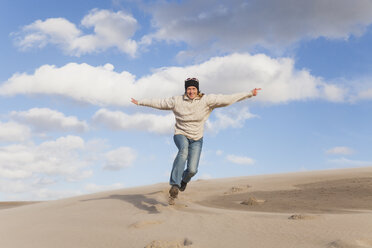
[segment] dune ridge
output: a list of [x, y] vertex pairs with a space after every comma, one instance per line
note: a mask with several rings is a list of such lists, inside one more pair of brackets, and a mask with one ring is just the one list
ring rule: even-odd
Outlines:
[[0, 233], [1, 247], [8, 248], [60, 248], [86, 247], [91, 248], [106, 247], [110, 248], [133, 247], [150, 247], [154, 248], [177, 247], [201, 248], [216, 247], [313, 247], [322, 248], [351, 247], [355, 248], [372, 247], [372, 167], [305, 172], [192, 181], [185, 192], [181, 193], [174, 206], [169, 206], [167, 202], [169, 186], [165, 183], [98, 193], [53, 201], [44, 202], [0, 210]]

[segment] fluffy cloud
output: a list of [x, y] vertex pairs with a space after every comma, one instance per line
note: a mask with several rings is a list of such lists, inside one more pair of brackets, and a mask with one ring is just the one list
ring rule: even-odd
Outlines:
[[[161, 115], [140, 113], [136, 113], [131, 115], [120, 111], [111, 111], [107, 109], [99, 109], [92, 118], [95, 123], [109, 128], [113, 130], [138, 130], [161, 134], [169, 134], [173, 132], [175, 121], [173, 113], [170, 113], [166, 115]], [[245, 120], [255, 117], [255, 115], [251, 114], [245, 106], [241, 109], [230, 108], [226, 109], [220, 109], [214, 110], [215, 114], [213, 114], [211, 119], [207, 120], [206, 125], [206, 131], [215, 134], [224, 129], [231, 128], [238, 128], [243, 126]]]
[[[30, 190], [30, 189], [29, 185], [25, 184], [22, 180], [7, 180], [2, 179], [1, 181], [0, 179], [0, 192], [5, 193], [3, 192], [9, 193], [13, 195], [15, 194], [24, 192]], [[21, 199], [24, 200], [26, 199]]]
[[122, 184], [117, 184], [105, 186], [101, 186], [93, 184], [88, 184], [80, 190], [66, 190], [60, 191], [50, 187], [68, 183], [74, 183], [85, 180], [93, 175], [92, 167], [99, 164], [105, 165], [105, 169], [116, 170], [127, 167], [132, 165], [138, 153], [133, 149], [128, 147], [121, 147], [107, 151], [107, 146], [102, 146], [99, 141], [95, 140], [86, 142], [80, 137], [70, 135], [41, 143], [37, 145], [31, 142], [23, 144], [0, 146], [0, 191], [3, 197], [7, 199], [22, 200], [46, 200], [72, 196], [80, 194], [112, 189], [122, 187]]
[[372, 98], [372, 78], [369, 74], [369, 76], [367, 76], [359, 78], [358, 79], [351, 82], [349, 83], [353, 86], [352, 88], [354, 91], [353, 97], [351, 99], [352, 102], [355, 102], [361, 100], [371, 100]]
[[46, 108], [33, 108], [26, 111], [12, 111], [10, 115], [12, 119], [30, 126], [34, 127], [38, 131], [69, 131], [82, 132], [87, 130], [89, 125], [84, 121], [80, 121], [74, 116], [66, 116], [62, 113], [57, 111]]
[[326, 154], [341, 155], [349, 155], [354, 153], [354, 150], [348, 147], [342, 146], [338, 147], [334, 147], [330, 149], [329, 148], [326, 152]]
[[120, 170], [120, 169], [128, 167], [132, 165], [137, 156], [137, 154], [135, 150], [129, 147], [120, 147], [116, 149], [111, 151], [110, 151], [105, 154], [106, 162], [104, 168], [108, 170]]
[[151, 75], [135, 80], [135, 76], [125, 71], [119, 73], [114, 71], [114, 67], [110, 64], [96, 67], [86, 64], [70, 63], [59, 68], [49, 65], [40, 66], [33, 74], [15, 74], [0, 86], [0, 95], [12, 96], [18, 94], [41, 94], [60, 95], [80, 101], [98, 105], [113, 105], [126, 106], [131, 105], [130, 98], [162, 98], [183, 93], [183, 80], [191, 75], [199, 78], [201, 91], [209, 93], [221, 93], [225, 94], [248, 91], [256, 87], [264, 89], [254, 100], [271, 103], [281, 103], [291, 101], [320, 98], [332, 101], [340, 101], [345, 98], [346, 90], [338, 86], [324, 82], [321, 78], [314, 77], [306, 70], [295, 70], [293, 59], [287, 58], [274, 59], [262, 54], [255, 55], [245, 54], [234, 54], [222, 57], [215, 57], [203, 63], [184, 67], [169, 67], [158, 69]]
[[243, 156], [229, 155], [228, 156], [227, 154], [226, 159], [229, 161], [236, 164], [243, 165], [250, 165], [254, 164], [255, 161], [251, 158]]
[[153, 15], [153, 24], [157, 31], [153, 34], [148, 35], [143, 38], [143, 43], [151, 43], [152, 39], [164, 40], [168, 41], [185, 42], [195, 47], [213, 47], [225, 51], [235, 51], [257, 45], [269, 48], [290, 44], [305, 38], [312, 38], [325, 37], [333, 39], [345, 39], [352, 35], [360, 35], [368, 25], [372, 23], [372, 2], [364, 0], [332, 0], [328, 1], [320, 0], [309, 1], [305, 0], [283, 0], [253, 1], [239, 0], [235, 1], [223, 0], [202, 1], [192, 0], [178, 2], [158, 1], [146, 10]]
[[99, 109], [93, 117], [93, 121], [98, 124], [100, 124], [110, 128], [114, 130], [139, 130], [162, 134], [171, 133], [174, 128], [174, 117], [172, 113], [165, 115], [146, 114], [138, 113], [131, 115], [125, 113], [120, 111], [112, 111], [105, 109]]
[[[372, 3], [365, 0], [332, 0], [328, 1], [318, 0], [309, 1], [305, 0], [294, 1], [290, 0], [247, 1], [243, 0], [230, 1], [226, 0], [216, 0], [202, 1], [192, 0], [179, 2], [169, 1], [156, 1], [150, 4], [142, 4], [144, 10], [150, 14], [155, 31], [142, 37], [140, 44], [151, 44], [154, 39], [167, 41], [184, 42], [204, 53], [207, 49], [231, 52], [244, 51], [248, 48], [256, 46], [271, 48], [286, 46], [302, 39], [309, 39], [323, 37], [334, 39], [345, 39], [352, 35], [361, 35], [367, 26], [372, 23], [372, 18], [370, 14], [372, 10]], [[63, 18], [51, 18], [44, 20], [38, 20], [22, 28], [20, 32], [14, 33], [16, 45], [23, 49], [28, 49], [34, 47], [43, 47], [49, 44], [58, 46], [67, 54], [78, 56], [84, 54], [103, 51], [109, 48], [114, 47], [134, 57], [138, 48], [138, 43], [132, 39], [139, 25], [133, 16], [122, 11], [114, 12], [107, 10], [93, 9], [82, 19], [79, 26]], [[86, 29], [93, 29], [92, 33], [87, 32]]]
[[89, 165], [80, 153], [85, 150], [85, 142], [80, 137], [74, 136], [65, 136], [52, 141], [48, 141], [44, 142], [39, 145], [31, 144], [23, 144], [4, 146], [0, 147], [0, 178], [17, 179], [25, 179], [33, 177], [39, 177], [44, 175], [53, 177], [54, 176], [60, 176], [69, 181], [76, 181], [91, 176], [92, 171], [83, 169]]
[[237, 128], [241, 127], [244, 125], [244, 121], [251, 118], [252, 118], [256, 116], [254, 115], [249, 112], [247, 107], [243, 107], [245, 108], [238, 109], [234, 108], [220, 109], [215, 110], [214, 115], [216, 119], [213, 121], [209, 119], [207, 120], [206, 125], [206, 130], [213, 133], [217, 133], [222, 130], [230, 127]]
[[365, 90], [360, 92], [355, 98], [354, 100], [358, 100], [359, 99], [364, 100], [368, 100], [372, 99], [372, 88]]
[[0, 142], [22, 142], [28, 140], [31, 134], [30, 129], [26, 126], [13, 122], [0, 122]]
[[130, 15], [120, 11], [114, 12], [107, 10], [103, 10], [93, 9], [90, 13], [83, 18], [80, 25], [85, 28], [94, 28], [94, 34], [84, 34], [83, 30], [78, 29], [76, 25], [63, 18], [49, 18], [44, 21], [38, 20], [30, 24], [23, 27], [22, 31], [14, 34], [17, 46], [24, 50], [33, 47], [43, 47], [49, 44], [57, 45], [66, 53], [71, 55], [78, 56], [84, 54], [103, 51], [114, 46], [122, 52], [126, 53], [134, 57], [137, 49], [137, 43], [131, 39], [137, 28], [137, 20]]

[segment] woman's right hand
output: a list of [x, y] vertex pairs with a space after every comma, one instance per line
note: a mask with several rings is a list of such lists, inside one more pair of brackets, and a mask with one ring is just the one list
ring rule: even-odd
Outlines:
[[261, 90], [261, 88], [256, 88], [251, 91], [253, 96], [256, 96], [259, 90]]
[[138, 105], [138, 101], [136, 99], [132, 98], [131, 97], [131, 102], [137, 105]]

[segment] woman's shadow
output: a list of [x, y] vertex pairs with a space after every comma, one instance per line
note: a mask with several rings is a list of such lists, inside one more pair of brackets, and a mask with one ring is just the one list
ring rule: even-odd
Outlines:
[[166, 206], [168, 205], [161, 202], [160, 202], [155, 199], [147, 197], [147, 195], [153, 195], [158, 193], [162, 193], [162, 191], [157, 191], [145, 195], [143, 194], [124, 195], [120, 195], [116, 194], [117, 195], [111, 195], [107, 197], [82, 200], [80, 201], [89, 201], [100, 200], [115, 199], [125, 201], [132, 204], [133, 205], [139, 209], [147, 211], [150, 214], [156, 214], [160, 213], [158, 209], [155, 207], [158, 205]]

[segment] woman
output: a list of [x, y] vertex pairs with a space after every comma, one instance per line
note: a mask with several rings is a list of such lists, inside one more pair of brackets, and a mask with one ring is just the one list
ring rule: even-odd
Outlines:
[[[163, 110], [172, 110], [175, 116], [176, 121], [175, 128], [174, 141], [179, 151], [174, 161], [170, 179], [170, 183], [171, 187], [169, 191], [170, 197], [169, 203], [173, 205], [178, 195], [179, 191], [184, 191], [188, 183], [197, 172], [203, 141], [204, 125], [214, 108], [224, 107], [253, 96], [256, 96], [259, 89], [255, 88], [251, 92], [245, 93], [240, 93], [229, 95], [219, 95], [213, 94], [205, 95], [199, 91], [199, 80], [196, 78], [187, 78], [185, 81], [185, 91], [184, 95], [170, 97], [163, 99], [145, 99], [138, 101], [132, 98], [132, 102], [137, 105], [147, 106]], [[184, 169], [187, 161], [187, 166], [185, 170]]]

